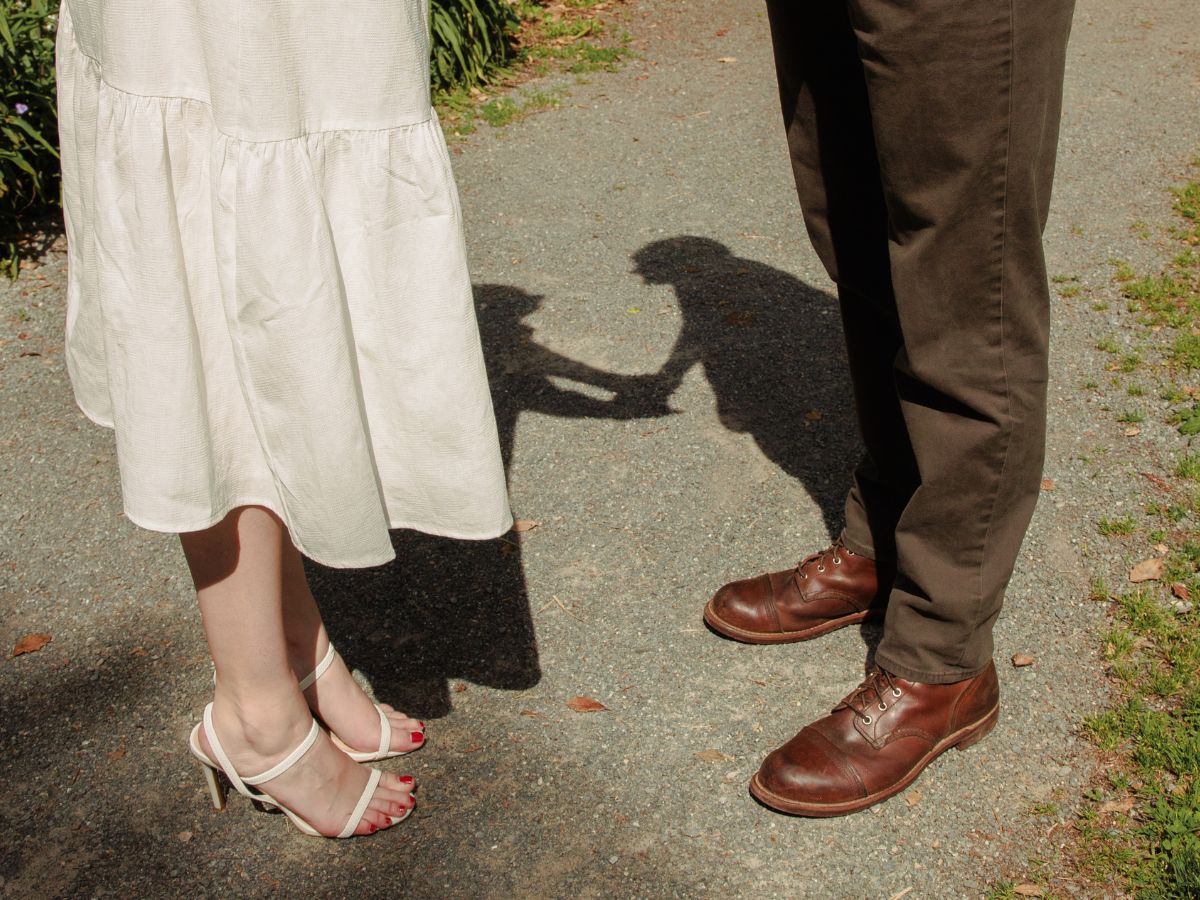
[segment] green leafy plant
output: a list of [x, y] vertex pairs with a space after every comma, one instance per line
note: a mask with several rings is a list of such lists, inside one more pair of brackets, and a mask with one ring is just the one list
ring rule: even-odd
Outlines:
[[55, 100], [54, 37], [54, 20], [48, 0], [0, 0], [0, 266], [8, 275], [16, 275], [19, 244], [31, 221], [51, 209], [59, 200], [59, 170]]
[[520, 23], [516, 9], [505, 0], [432, 0], [431, 7], [431, 83], [435, 92], [442, 93], [461, 88], [468, 89], [486, 83], [492, 74], [507, 63], [513, 56], [512, 37]]

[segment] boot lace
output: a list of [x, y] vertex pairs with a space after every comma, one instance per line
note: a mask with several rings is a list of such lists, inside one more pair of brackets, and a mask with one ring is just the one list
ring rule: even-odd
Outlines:
[[795, 568], [794, 577], [803, 580], [808, 580], [810, 571], [815, 569], [815, 573], [824, 573], [830, 565], [835, 566], [840, 566], [846, 557], [852, 557], [857, 554], [850, 550], [839, 539], [826, 549], [810, 555], [801, 560]]
[[902, 696], [903, 692], [896, 682], [895, 677], [883, 669], [876, 668], [867, 677], [839, 706], [851, 709], [858, 716], [864, 725], [870, 725], [874, 720], [872, 713], [877, 710], [884, 713], [889, 707], [888, 699], [896, 700]]

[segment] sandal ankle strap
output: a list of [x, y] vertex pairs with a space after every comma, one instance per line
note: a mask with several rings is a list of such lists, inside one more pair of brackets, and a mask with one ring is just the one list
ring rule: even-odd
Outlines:
[[327, 648], [327, 652], [318, 664], [315, 669], [299, 682], [299, 687], [302, 692], [316, 682], [332, 664], [337, 654], [334, 647], [331, 642]]
[[283, 774], [298, 762], [311, 748], [319, 736], [320, 729], [314, 719], [306, 737], [284, 760], [259, 775], [244, 778], [240, 776], [218, 738], [212, 719], [213, 704], [209, 703], [205, 708], [203, 722], [205, 734], [211, 748], [227, 777], [239, 793], [251, 798], [258, 796], [246, 786], [256, 786]]

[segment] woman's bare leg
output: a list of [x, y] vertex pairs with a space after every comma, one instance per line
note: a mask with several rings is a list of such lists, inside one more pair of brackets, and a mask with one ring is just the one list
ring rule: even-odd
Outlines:
[[[311, 727], [311, 716], [291, 667], [283, 628], [281, 564], [284, 546], [291, 546], [284, 527], [272, 513], [257, 507], [241, 507], [210, 529], [180, 535], [196, 589], [202, 618], [217, 675], [213, 710], [214, 726], [239, 774], [252, 776], [275, 765], [301, 743]], [[298, 765], [261, 787], [324, 834], [337, 834], [348, 819], [367, 782], [368, 770], [354, 763], [323, 734]], [[389, 824], [412, 804], [411, 783], [386, 773], [356, 833], [368, 833]], [[202, 736], [205, 752], [212, 752]]]
[[[354, 750], [375, 751], [379, 748], [380, 722], [372, 701], [354, 680], [344, 661], [338, 656], [330, 668], [304, 693], [309, 705], [338, 738]], [[328, 650], [329, 639], [319, 611], [308, 584], [301, 556], [286, 537], [282, 553], [283, 626], [291, 668], [300, 678], [312, 672]], [[421, 746], [424, 740], [424, 724], [384, 704], [391, 728], [391, 751], [407, 752]]]

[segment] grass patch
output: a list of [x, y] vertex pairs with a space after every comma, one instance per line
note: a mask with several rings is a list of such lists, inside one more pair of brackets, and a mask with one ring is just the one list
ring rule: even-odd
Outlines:
[[1106, 537], [1120, 537], [1132, 535], [1135, 530], [1135, 522], [1130, 515], [1117, 518], [1101, 518], [1097, 524], [1098, 533]]
[[[1164, 493], [1146, 502], [1145, 513], [1157, 522], [1145, 537], [1164, 556], [1162, 577], [1115, 594], [1101, 578], [1093, 580], [1089, 599], [1106, 602], [1111, 618], [1100, 645], [1112, 682], [1112, 707], [1086, 720], [1083, 728], [1106, 758], [1073, 823], [1074, 839], [1047, 881], [1063, 881], [1091, 896], [1102, 893], [1150, 898], [1200, 898], [1200, 609], [1200, 454], [1181, 447], [1171, 467], [1153, 476]], [[1114, 276], [1140, 329], [1138, 354], [1127, 354], [1107, 370], [1127, 374], [1136, 368], [1172, 408], [1169, 419], [1185, 437], [1200, 434], [1200, 403], [1188, 381], [1200, 364], [1200, 178], [1172, 192], [1180, 223], [1171, 234], [1184, 245], [1160, 274], [1142, 277], [1125, 263], [1114, 261]], [[1096, 529], [1105, 537], [1128, 537], [1137, 531], [1132, 515], [1100, 519]], [[992, 896], [1013, 896], [1015, 883], [995, 884]], [[1114, 340], [1105, 339], [1096, 348], [1115, 356], [1120, 354]], [[1126, 411], [1117, 420], [1132, 424], [1142, 421], [1142, 413]], [[1148, 550], [1140, 542], [1128, 565], [1143, 559]], [[1128, 396], [1144, 396], [1145, 387], [1129, 385]], [[1032, 809], [1033, 816], [1049, 815], [1049, 803]], [[1135, 234], [1149, 234], [1145, 223], [1136, 223]]]
[[514, 0], [510, 3], [516, 22], [513, 51], [507, 65], [493, 73], [488, 83], [435, 91], [435, 98], [446, 134], [453, 136], [472, 134], [481, 122], [498, 129], [538, 112], [561, 105], [562, 91], [535, 91], [522, 95], [513, 93], [514, 89], [531, 78], [560, 73], [583, 74], [601, 71], [614, 71], [635, 54], [628, 47], [630, 37], [597, 14], [606, 0], [570, 0], [553, 4], [537, 0]]
[[537, 112], [558, 106], [561, 102], [561, 94], [536, 91], [524, 95], [499, 97], [484, 104], [479, 108], [479, 117], [493, 127], [502, 127]]

